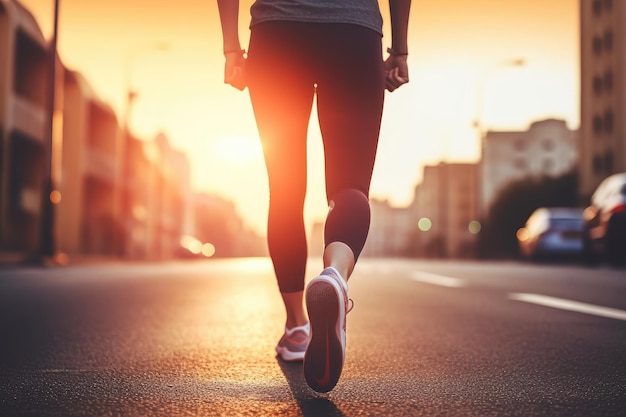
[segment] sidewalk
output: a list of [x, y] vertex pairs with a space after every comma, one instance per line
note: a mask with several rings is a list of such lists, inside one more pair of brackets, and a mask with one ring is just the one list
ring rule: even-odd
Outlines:
[[16, 265], [23, 264], [26, 260], [27, 254], [23, 252], [6, 252], [0, 251], [0, 267], [5, 266]]
[[114, 256], [92, 255], [74, 255], [70, 256], [66, 254], [58, 254], [53, 257], [46, 257], [39, 259], [29, 258], [28, 252], [4, 252], [0, 251], [0, 268], [9, 267], [32, 266], [61, 266], [85, 264], [107, 263], [116, 262], [124, 262], [127, 260]]

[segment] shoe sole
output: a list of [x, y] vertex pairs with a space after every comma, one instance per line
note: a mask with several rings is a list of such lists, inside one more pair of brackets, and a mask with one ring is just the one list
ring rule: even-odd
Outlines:
[[304, 352], [295, 352], [295, 353], [286, 348], [283, 348], [277, 347], [276, 350], [277, 353], [282, 360], [288, 362], [292, 362], [303, 361], [304, 357]]
[[306, 382], [313, 390], [322, 393], [332, 390], [338, 381], [342, 371], [344, 359], [344, 351], [341, 340], [341, 330], [339, 320], [339, 315], [343, 304], [335, 284], [325, 280], [318, 280], [311, 283], [306, 293], [306, 302], [311, 328], [311, 339], [305, 354], [303, 368]]

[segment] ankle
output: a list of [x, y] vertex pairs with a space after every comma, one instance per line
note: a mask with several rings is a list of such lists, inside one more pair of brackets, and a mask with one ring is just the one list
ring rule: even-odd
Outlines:
[[345, 244], [341, 242], [334, 242], [326, 246], [323, 256], [323, 261], [324, 267], [333, 267], [339, 274], [345, 282], [347, 282], [355, 266], [355, 259], [351, 249]]
[[286, 329], [293, 329], [293, 328], [306, 325], [308, 322], [308, 320], [304, 314], [303, 315], [303, 316], [296, 318], [290, 318], [288, 317], [285, 323], [285, 325]]
[[285, 335], [290, 336], [294, 333], [298, 331], [303, 331], [308, 334], [310, 331], [310, 325], [308, 321], [307, 322], [301, 325], [291, 327], [285, 326]]
[[348, 271], [344, 268], [343, 270], [339, 267], [331, 265], [328, 266], [324, 269], [328, 268], [332, 269], [337, 277], [340, 278], [343, 282], [347, 284], [348, 281], [347, 277], [348, 275]]
[[308, 321], [308, 319], [303, 306], [303, 291], [297, 291], [299, 292], [287, 293], [281, 293], [286, 311], [286, 327], [291, 328], [303, 325]]

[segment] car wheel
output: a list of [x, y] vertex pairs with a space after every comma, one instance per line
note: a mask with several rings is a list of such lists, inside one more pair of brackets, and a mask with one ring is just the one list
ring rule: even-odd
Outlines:
[[585, 263], [590, 266], [597, 266], [601, 260], [601, 255], [594, 251], [593, 243], [589, 235], [589, 231], [585, 230], [583, 234], [583, 259]]
[[606, 258], [608, 262], [611, 266], [617, 267], [621, 267], [626, 265], [626, 240], [623, 236], [619, 234], [616, 227], [612, 227], [607, 234], [606, 239]]

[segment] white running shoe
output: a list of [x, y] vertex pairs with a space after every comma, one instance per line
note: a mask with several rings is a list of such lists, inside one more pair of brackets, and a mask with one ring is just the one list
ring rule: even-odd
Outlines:
[[299, 326], [289, 329], [285, 327], [285, 331], [275, 348], [278, 355], [285, 361], [302, 361], [309, 341], [310, 329], [309, 323], [304, 324], [306, 325]]
[[306, 302], [311, 328], [311, 338], [305, 353], [303, 366], [305, 379], [310, 387], [317, 392], [327, 392], [333, 389], [340, 377], [345, 359], [346, 339], [346, 316], [353, 306], [347, 307], [353, 302], [347, 297], [348, 287], [336, 269], [330, 267], [323, 270], [321, 274], [310, 282], [306, 289]]

